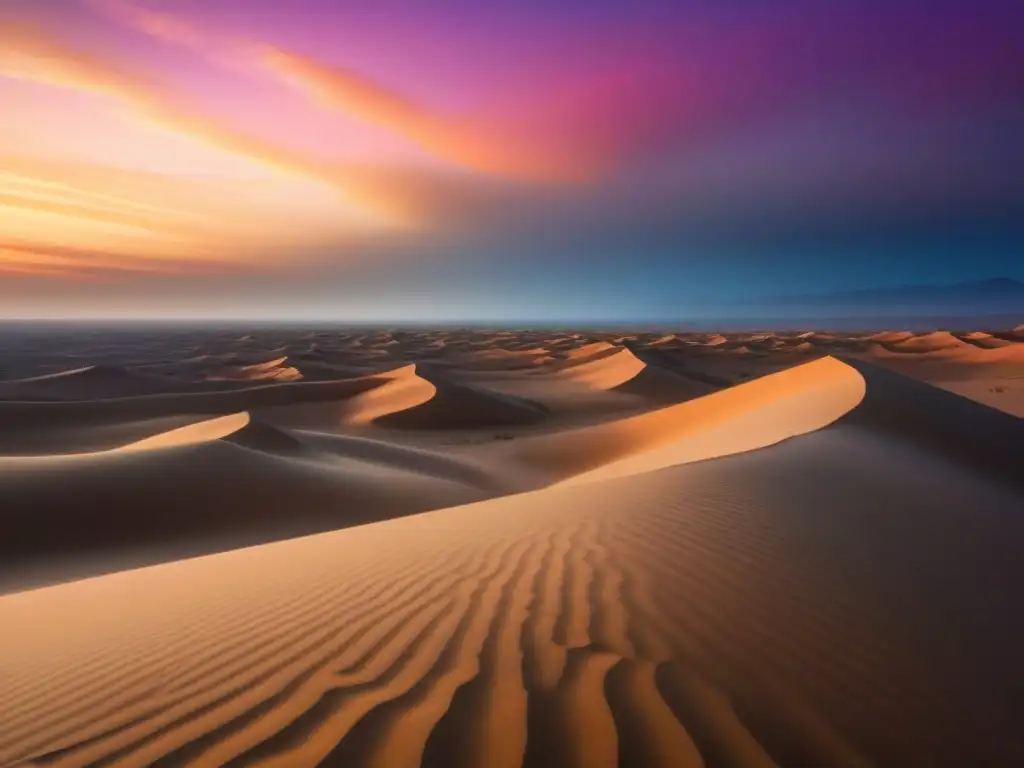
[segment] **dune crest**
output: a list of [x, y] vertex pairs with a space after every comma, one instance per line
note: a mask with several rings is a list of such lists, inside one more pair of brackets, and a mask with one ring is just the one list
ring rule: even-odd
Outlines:
[[434, 398], [437, 393], [436, 387], [424, 378], [418, 375], [416, 364], [411, 364], [381, 375], [387, 381], [381, 386], [359, 395], [351, 401], [352, 410], [349, 417], [353, 423], [360, 424], [371, 423], [384, 416], [418, 407]]
[[633, 379], [645, 369], [646, 365], [631, 350], [606, 344], [594, 344], [570, 352], [565, 361], [552, 366], [552, 370], [560, 377], [599, 390], [611, 390]]
[[[337, 532], [96, 578], [0, 598], [0, 622], [17, 630], [0, 638], [0, 671], [18, 705], [0, 710], [0, 759], [6, 764], [85, 764], [119, 759], [130, 764], [392, 765], [469, 766], [616, 765], [624, 755], [642, 765], [731, 764], [828, 766], [1018, 764], [1024, 757], [1014, 726], [1022, 702], [1016, 669], [1024, 624], [1014, 620], [1021, 567], [1014, 517], [1020, 497], [991, 486], [947, 460], [887, 441], [871, 430], [851, 424], [825, 428], [767, 450], [476, 503]], [[820, 423], [860, 402], [864, 378], [838, 360], [823, 359], [745, 387], [746, 398], [806, 400]], [[936, 506], [935, 499], [970, 499], [970, 508]], [[915, 476], [927, 481], [928, 493], [907, 494]], [[794, 418], [797, 408], [777, 408], [770, 422]], [[991, 625], [1001, 632], [981, 638], [975, 628]]]
[[112, 450], [123, 452], [153, 450], [205, 442], [225, 438], [250, 424], [250, 414], [245, 411], [188, 425], [152, 436]]
[[606, 424], [539, 438], [524, 439], [510, 447], [512, 458], [533, 470], [557, 477], [567, 484], [611, 478], [763, 447], [831, 423], [855, 407], [864, 398], [864, 379], [852, 368], [834, 358], [827, 357], [680, 404]]
[[[1011, 332], [963, 330], [924, 334], [767, 331], [713, 334], [653, 328], [580, 332], [368, 329], [190, 330], [119, 336], [0, 336], [8, 382], [0, 384], [0, 766], [424, 766], [428, 768], [589, 768], [593, 766], [1024, 766], [1018, 714], [1024, 710], [1024, 627], [1018, 586], [1024, 582], [1024, 421], [895, 371], [958, 386], [984, 387], [991, 402], [1012, 399], [1022, 345]], [[228, 365], [251, 378], [212, 384], [202, 377]], [[55, 376], [29, 376], [87, 360], [103, 364]], [[174, 391], [138, 392], [138, 380], [165, 382]], [[294, 365], [303, 381], [262, 380]]]
[[[395, 402], [388, 393], [382, 393], [393, 410], [375, 416], [374, 423], [394, 428], [435, 430], [528, 425], [542, 420], [547, 414], [547, 408], [523, 398], [502, 394], [449, 379], [442, 373], [422, 365], [407, 374], [416, 381], [406, 380], [403, 392], [418, 392], [415, 403], [399, 398], [404, 407], [394, 408]], [[430, 395], [419, 401], [419, 394], [426, 395], [429, 386]]]
[[296, 367], [285, 365], [289, 358], [285, 356], [258, 363], [246, 365], [220, 367], [207, 374], [204, 379], [208, 381], [297, 381], [303, 378], [302, 372]]
[[[538, 371], [538, 375], [548, 374], [560, 380], [601, 392], [614, 392], [635, 395], [654, 402], [678, 402], [706, 394], [713, 389], [705, 383], [679, 375], [641, 358], [631, 349], [606, 343], [594, 343], [568, 351], [566, 359], [549, 364], [546, 371]], [[675, 337], [666, 337], [656, 341], [658, 347], [667, 344]]]
[[925, 353], [969, 348], [967, 344], [947, 331], [937, 331], [926, 334], [912, 337], [899, 341], [889, 343], [893, 351], [904, 353]]
[[109, 365], [97, 365], [76, 368], [50, 374], [20, 379], [0, 381], [0, 398], [8, 400], [53, 400], [100, 399], [171, 393], [188, 387], [169, 379], [128, 371], [121, 367]]

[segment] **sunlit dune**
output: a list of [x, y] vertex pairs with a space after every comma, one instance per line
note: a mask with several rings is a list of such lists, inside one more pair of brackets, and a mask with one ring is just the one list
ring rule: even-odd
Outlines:
[[285, 365], [287, 358], [283, 357], [255, 364], [236, 366], [227, 366], [209, 373], [205, 378], [210, 381], [296, 381], [303, 378], [301, 371], [291, 366]]
[[177, 428], [113, 449], [120, 452], [155, 450], [212, 441], [226, 437], [250, 424], [250, 416], [246, 411], [220, 417]]
[[855, 406], [863, 396], [862, 378], [840, 362], [827, 358], [707, 396], [609, 424], [571, 431], [539, 440], [524, 440], [509, 448], [517, 460], [539, 472], [569, 473], [570, 482], [599, 480], [761, 447], [831, 423]]
[[1024, 766], [1024, 556], [1024, 275], [1021, 271], [1020, 80], [1024, 59], [1013, 3], [977, 3], [962, 12], [858, 3], [743, 4], [638, 0], [588, 3], [281, 0], [0, 0], [0, 328], [0, 768], [822, 768]]
[[938, 331], [932, 333], [908, 338], [899, 341], [891, 342], [893, 350], [902, 353], [925, 353], [953, 349], [965, 349], [966, 345], [950, 333], [943, 331]]
[[[91, 353], [124, 361], [0, 381], [0, 504], [3, 514], [0, 668], [7, 697], [0, 711], [0, 762], [16, 765], [87, 763], [436, 766], [751, 765], [1013, 765], [1024, 759], [1015, 726], [1024, 625], [1015, 620], [1021, 544], [1021, 420], [879, 367], [897, 355], [926, 366], [929, 352], [892, 352], [875, 362], [794, 356], [787, 347], [851, 344], [840, 335], [723, 336], [722, 346], [764, 345], [745, 365], [763, 365], [761, 376], [697, 397], [689, 389], [695, 375], [724, 375], [736, 358], [644, 336], [507, 335], [482, 332], [295, 332], [155, 335], [145, 344], [99, 336], [59, 345], [67, 359]], [[644, 361], [656, 351], [682, 401], [665, 407], [649, 393], [598, 388], [593, 412], [538, 406], [487, 387], [526, 381], [536, 393], [568, 387], [564, 373], [603, 361]], [[309, 362], [319, 371], [359, 371], [349, 378], [267, 383], [257, 375]], [[529, 367], [489, 367], [486, 349], [523, 349], [552, 359]], [[205, 377], [231, 361], [258, 380], [211, 382]], [[62, 439], [87, 450], [46, 453]], [[921, 342], [945, 348], [944, 335]]]

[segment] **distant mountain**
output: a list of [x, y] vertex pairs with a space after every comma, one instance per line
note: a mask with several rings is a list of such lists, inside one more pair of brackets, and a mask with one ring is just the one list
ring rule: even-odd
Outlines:
[[941, 312], [953, 310], [987, 313], [1024, 311], [1024, 283], [1010, 278], [999, 277], [985, 280], [942, 285], [905, 285], [889, 288], [879, 288], [821, 294], [794, 296], [769, 300], [770, 304], [790, 306], [879, 309], [901, 312], [923, 310]]

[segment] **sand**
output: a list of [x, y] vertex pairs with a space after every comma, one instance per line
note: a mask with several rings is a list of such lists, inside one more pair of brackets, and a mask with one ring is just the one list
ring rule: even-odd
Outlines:
[[[0, 624], [0, 765], [691, 766], [1011, 765], [1024, 763], [1016, 714], [1024, 710], [1023, 624], [1017, 591], [1024, 574], [1024, 421], [903, 374], [899, 366], [955, 365], [973, 370], [988, 363], [916, 360], [950, 348], [946, 336], [929, 335], [899, 354], [894, 341], [824, 334], [727, 336], [717, 347], [750, 350], [741, 356], [708, 352], [684, 334], [615, 335], [390, 331], [263, 340], [267, 371], [304, 365], [291, 347], [317, 345], [316, 363], [350, 374], [335, 380], [263, 381], [221, 391], [201, 389], [239, 339], [200, 339], [210, 350], [172, 392], [55, 392], [44, 374], [27, 370], [0, 409], [8, 418], [1, 459]], [[113, 343], [96, 356], [129, 376], [172, 351], [139, 342], [128, 355]]]

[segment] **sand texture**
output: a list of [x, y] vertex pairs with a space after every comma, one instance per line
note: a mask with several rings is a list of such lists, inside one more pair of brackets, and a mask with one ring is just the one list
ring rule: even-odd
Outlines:
[[[33, 342], [30, 353], [8, 354], [10, 377], [0, 385], [0, 508], [5, 532], [0, 553], [0, 766], [580, 766], [947, 766], [1024, 764], [1018, 714], [1024, 710], [1024, 621], [1019, 598], [1024, 571], [1024, 420], [906, 375], [911, 364], [958, 375], [991, 364], [1002, 377], [1012, 374], [1018, 342], [997, 331], [929, 334], [685, 334], [305, 331], [114, 338]], [[54, 370], [92, 349], [92, 362]]]

